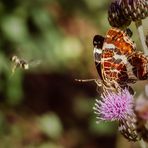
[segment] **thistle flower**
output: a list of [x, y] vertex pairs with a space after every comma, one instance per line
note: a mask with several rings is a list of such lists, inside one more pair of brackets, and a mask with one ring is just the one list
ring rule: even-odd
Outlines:
[[146, 98], [145, 97], [142, 93], [136, 100], [135, 112], [137, 117], [137, 129], [140, 134], [142, 139], [147, 142], [148, 142], [148, 99]]
[[142, 120], [148, 121], [148, 99], [145, 98], [143, 94], [142, 94], [137, 98], [136, 102], [135, 111], [139, 119], [140, 118]]
[[126, 87], [125, 89], [121, 89], [117, 92], [106, 91], [101, 95], [102, 100], [96, 100], [95, 106], [93, 109], [95, 110], [95, 114], [97, 114], [97, 116], [98, 122], [102, 120], [105, 121], [119, 121], [119, 124], [118, 129], [123, 136], [130, 141], [137, 141], [141, 139], [141, 134], [140, 136], [137, 130], [137, 119], [135, 114], [134, 113], [133, 94], [132, 96]]
[[105, 91], [101, 96], [102, 100], [96, 100], [95, 107], [93, 108], [95, 113], [97, 116], [98, 121], [102, 121], [100, 120], [107, 121], [115, 121], [126, 120], [127, 116], [132, 116], [134, 114], [133, 107], [133, 97], [126, 88], [117, 92]]

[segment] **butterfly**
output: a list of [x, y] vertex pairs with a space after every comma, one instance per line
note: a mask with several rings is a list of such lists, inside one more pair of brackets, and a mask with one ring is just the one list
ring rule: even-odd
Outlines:
[[94, 50], [93, 50], [95, 65], [99, 75], [99, 80], [100, 80], [103, 87], [111, 89], [124, 88], [128, 88], [133, 94], [133, 90], [128, 84], [135, 83], [139, 80], [146, 80], [148, 77], [148, 57], [141, 52], [140, 51], [136, 51], [136, 47], [135, 43], [131, 40], [131, 35], [128, 31], [124, 31], [117, 28], [112, 28], [110, 29], [109, 29], [105, 37], [103, 37], [99, 35], [95, 35], [93, 39]]
[[[117, 28], [110, 28], [105, 37], [103, 37], [99, 35], [94, 36], [93, 41], [94, 49], [93, 51], [94, 55], [94, 59], [97, 71], [98, 71], [99, 78], [98, 78], [101, 82], [102, 85], [105, 90], [108, 89], [112, 91], [113, 90], [117, 90], [125, 88], [127, 88], [131, 94], [134, 94], [134, 90], [130, 86], [129, 84], [135, 83], [140, 80], [147, 80], [148, 78], [148, 57], [141, 52], [136, 50], [136, 46], [132, 40], [131, 38], [131, 34], [129, 34], [129, 32], [121, 30]], [[132, 117], [128, 116], [125, 120], [120, 120], [119, 123], [118, 128], [121, 134], [125, 137], [131, 141], [137, 141], [141, 139], [141, 135], [139, 135], [137, 127], [137, 122], [136, 117], [132, 116]]]

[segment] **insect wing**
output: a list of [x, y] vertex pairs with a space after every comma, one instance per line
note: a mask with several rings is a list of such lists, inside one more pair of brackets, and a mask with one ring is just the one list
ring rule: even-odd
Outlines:
[[115, 28], [111, 28], [107, 33], [106, 36], [102, 49], [102, 55], [101, 62], [103, 73], [104, 80], [105, 79], [109, 81], [115, 81], [119, 83], [119, 84], [134, 83], [136, 79], [137, 79], [133, 73], [132, 69], [132, 65], [128, 62], [128, 56], [130, 56], [135, 50], [135, 46], [134, 44], [127, 34], [123, 31], [119, 29]]
[[93, 39], [94, 51], [93, 51], [95, 63], [96, 68], [98, 73], [101, 80], [103, 79], [102, 74], [101, 64], [102, 52], [102, 48], [104, 40], [104, 37], [103, 37], [99, 35], [95, 35]]

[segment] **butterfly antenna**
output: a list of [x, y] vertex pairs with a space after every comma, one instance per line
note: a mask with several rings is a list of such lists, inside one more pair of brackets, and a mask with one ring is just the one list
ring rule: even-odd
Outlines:
[[89, 82], [96, 81], [96, 79], [75, 79], [75, 81], [80, 82]]

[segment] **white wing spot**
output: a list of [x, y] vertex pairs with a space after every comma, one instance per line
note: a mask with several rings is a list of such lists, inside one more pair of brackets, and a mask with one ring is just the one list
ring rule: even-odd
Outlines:
[[102, 54], [102, 49], [96, 48], [94, 48], [94, 55], [95, 53]]
[[117, 61], [117, 59], [121, 59], [124, 64], [127, 64], [127, 57], [124, 55], [120, 55], [116, 54], [113, 56]]
[[115, 49], [116, 48], [115, 45], [106, 43], [105, 42], [103, 48], [105, 49], [106, 48], [111, 49]]

